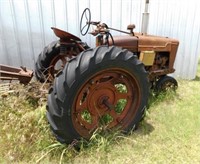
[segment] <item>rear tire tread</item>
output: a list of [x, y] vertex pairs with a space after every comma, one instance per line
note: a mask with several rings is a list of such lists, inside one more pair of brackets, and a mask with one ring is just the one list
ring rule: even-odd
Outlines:
[[[143, 85], [142, 91], [144, 95], [141, 101], [142, 106], [139, 113], [137, 113], [134, 125], [131, 125], [130, 129], [137, 126], [137, 125], [143, 116], [145, 111], [144, 109], [147, 104], [149, 91], [148, 87], [148, 83], [147, 74], [142, 63], [137, 59], [137, 57], [130, 52], [114, 46], [110, 47], [105, 46], [101, 46], [94, 49], [90, 49], [83, 52], [74, 59], [69, 61], [65, 66], [61, 74], [57, 78], [56, 76], [55, 82], [53, 86], [53, 91], [50, 92], [48, 98], [48, 107], [47, 116], [52, 130], [56, 137], [58, 141], [67, 143], [71, 143], [75, 139], [81, 138], [73, 127], [71, 119], [71, 115], [70, 110], [71, 110], [70, 103], [71, 100], [67, 100], [67, 98], [73, 97], [75, 93], [72, 93], [77, 86], [76, 81], [80, 79], [80, 75], [87, 74], [92, 69], [94, 65], [98, 65], [100, 67], [104, 67], [104, 64], [111, 62], [118, 62], [122, 61], [125, 66], [126, 63], [133, 64], [134, 69], [137, 69], [137, 72], [140, 72], [139, 77], [142, 87]], [[61, 114], [59, 118], [58, 120], [58, 114]]]

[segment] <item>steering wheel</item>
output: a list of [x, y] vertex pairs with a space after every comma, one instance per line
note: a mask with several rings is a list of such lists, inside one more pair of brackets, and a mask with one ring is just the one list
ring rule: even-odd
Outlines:
[[[91, 13], [89, 8], [86, 8], [83, 12], [81, 17], [80, 24], [80, 33], [84, 36], [85, 36], [89, 29], [91, 20]], [[85, 25], [82, 24], [85, 23]]]

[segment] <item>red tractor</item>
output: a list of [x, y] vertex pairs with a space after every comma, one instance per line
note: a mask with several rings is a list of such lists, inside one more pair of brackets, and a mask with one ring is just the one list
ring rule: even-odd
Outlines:
[[[177, 40], [164, 37], [152, 36], [134, 32], [135, 25], [128, 25], [129, 32], [123, 31], [109, 27], [104, 23], [91, 21], [90, 9], [86, 8], [81, 16], [80, 27], [80, 31], [82, 35], [86, 35], [91, 24], [96, 28], [90, 33], [96, 37], [96, 48], [91, 48], [79, 38], [69, 33], [56, 28], [52, 28], [56, 36], [60, 38], [59, 41], [53, 42], [44, 49], [39, 56], [36, 65], [35, 75], [40, 82], [49, 81], [53, 82], [53, 85], [49, 91], [47, 109], [47, 117], [53, 132], [58, 140], [63, 143], [71, 143], [74, 139], [78, 139], [82, 138], [89, 139], [95, 130], [100, 127], [104, 127], [104, 129], [113, 129], [118, 128], [124, 132], [127, 132], [135, 128], [143, 117], [148, 102], [149, 92], [149, 88], [154, 88], [158, 91], [162, 90], [166, 90], [170, 88], [177, 89], [177, 82], [174, 78], [166, 75], [176, 71], [173, 67], [179, 43]], [[115, 36], [111, 35], [110, 30], [118, 31], [127, 35]]]

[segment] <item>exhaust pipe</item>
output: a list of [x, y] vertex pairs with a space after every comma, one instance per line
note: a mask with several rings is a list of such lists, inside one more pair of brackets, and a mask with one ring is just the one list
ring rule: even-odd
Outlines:
[[149, 0], [145, 0], [145, 10], [142, 16], [142, 20], [141, 33], [143, 33], [145, 36], [147, 33], [149, 21], [149, 13], [148, 12]]

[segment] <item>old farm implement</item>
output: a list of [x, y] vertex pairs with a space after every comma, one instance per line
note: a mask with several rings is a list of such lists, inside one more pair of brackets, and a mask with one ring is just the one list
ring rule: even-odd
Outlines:
[[16, 80], [23, 84], [28, 84], [33, 76], [33, 71], [31, 70], [29, 70], [24, 67], [16, 68], [18, 67], [13, 67], [5, 65], [1, 65], [0, 63], [0, 80], [3, 81], [7, 81], [9, 82], [14, 80], [15, 82]]

